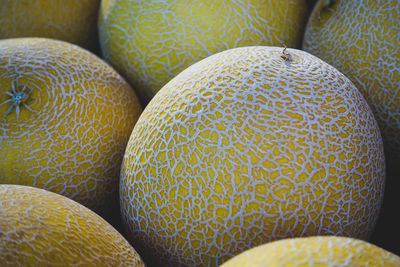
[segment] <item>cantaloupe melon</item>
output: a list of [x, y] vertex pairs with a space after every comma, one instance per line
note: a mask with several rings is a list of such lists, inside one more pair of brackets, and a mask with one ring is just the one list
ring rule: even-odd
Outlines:
[[0, 40], [0, 183], [29, 185], [49, 190], [66, 196], [98, 212], [103, 212], [114, 196], [117, 204], [119, 173], [123, 154], [132, 129], [142, 110], [134, 91], [117, 72], [95, 55], [75, 45], [65, 42], [42, 38], [16, 38]]
[[141, 115], [132, 133], [125, 153], [121, 175], [120, 190], [123, 219], [141, 254], [150, 261], [156, 259], [159, 265], [217, 265], [244, 250], [273, 240], [291, 237], [334, 234], [367, 239], [374, 227], [381, 204], [385, 179], [385, 164], [381, 136], [372, 112], [362, 95], [350, 81], [336, 69], [308, 53], [299, 50], [274, 47], [253, 46], [228, 50], [209, 57], [189, 67], [164, 86], [151, 101]]
[[78, 203], [61, 195], [44, 190], [28, 186], [0, 184], [0, 265], [4, 267], [29, 266], [144, 266], [144, 264], [140, 257], [126, 239], [109, 224], [96, 214]]
[[343, 266], [364, 267], [368, 266], [375, 267], [396, 267], [400, 266], [400, 257], [381, 248], [364, 241], [345, 237], [331, 236], [317, 236], [311, 237], [287, 239], [271, 242], [246, 251], [233, 258], [221, 265], [221, 267], [253, 267], [276, 266]]
[[305, 0], [242, 0], [238, 1], [224, 0], [181, 0], [165, 1], [149, 0], [145, 1], [123, 0], [102, 0], [99, 16], [99, 35], [103, 57], [115, 67], [131, 84], [138, 93], [145, 105], [163, 85], [188, 66], [214, 53], [234, 47], [252, 45], [280, 45], [284, 44], [290, 47], [300, 47], [307, 16], [307, 4]]

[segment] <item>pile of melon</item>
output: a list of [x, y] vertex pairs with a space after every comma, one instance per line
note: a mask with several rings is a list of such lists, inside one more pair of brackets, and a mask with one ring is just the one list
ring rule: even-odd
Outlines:
[[267, 0], [222, 1], [211, 0], [171, 1], [100, 0], [42, 1], [0, 0], [0, 266], [372, 266], [400, 266], [399, 221], [397, 214], [400, 142], [400, 1], [324, 0]]

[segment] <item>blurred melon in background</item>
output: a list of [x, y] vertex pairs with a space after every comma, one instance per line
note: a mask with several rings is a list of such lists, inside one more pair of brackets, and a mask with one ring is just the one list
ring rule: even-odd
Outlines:
[[79, 45], [94, 52], [98, 52], [97, 17], [100, 4], [100, 0], [0, 0], [0, 39], [20, 37], [44, 37], [58, 39]]
[[103, 57], [115, 67], [130, 83], [138, 93], [144, 105], [171, 79], [188, 66], [210, 55], [227, 49], [241, 46], [268, 45], [295, 47], [300, 47], [304, 28], [308, 13], [306, 0], [246, 0], [242, 1], [220, 0], [180, 0], [164, 1], [104, 0], [101, 4], [99, 16], [99, 35]]

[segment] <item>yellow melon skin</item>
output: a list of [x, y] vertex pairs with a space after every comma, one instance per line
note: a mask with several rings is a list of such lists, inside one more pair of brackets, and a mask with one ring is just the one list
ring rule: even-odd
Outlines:
[[146, 104], [167, 82], [188, 66], [214, 53], [235, 47], [251, 45], [275, 45], [280, 46], [284, 44], [290, 47], [300, 47], [307, 16], [307, 4], [305, 0], [241, 0], [237, 1], [225, 0], [180, 0], [164, 1], [104, 0], [101, 4], [99, 16], [99, 34], [102, 53], [103, 57], [128, 79], [131, 85], [137, 90], [142, 103]]
[[[120, 165], [129, 136], [141, 112], [141, 107], [133, 90], [118, 73], [99, 58], [75, 45], [60, 41], [42, 38], [15, 38], [15, 39], [0, 40], [0, 184], [17, 184], [34, 186], [55, 192], [71, 198], [80, 203], [98, 212], [102, 212], [113, 197], [117, 200]], [[19, 106], [19, 115], [16, 107], [12, 107], [13, 88], [19, 92], [23, 91], [29, 96]]]
[[164, 86], [143, 111], [130, 137], [123, 161], [120, 183], [121, 207], [124, 221], [141, 255], [149, 261], [159, 259], [154, 265], [215, 266], [244, 250], [273, 240], [291, 237], [314, 235], [341, 235], [367, 239], [375, 224], [381, 204], [385, 178], [385, 164], [381, 136], [372, 112], [359, 91], [343, 74], [319, 59], [303, 51], [288, 49], [290, 60], [286, 61], [282, 48], [258, 46], [232, 49], [211, 56], [189, 67]]
[[343, 266], [364, 267], [368, 266], [373, 267], [396, 267], [400, 266], [400, 257], [381, 248], [364, 241], [351, 238], [334, 236], [318, 236], [310, 237], [287, 239], [276, 241], [262, 245], [244, 252], [224, 263], [220, 267], [237, 267], [292, 266], [327, 266], [336, 267]]
[[400, 1], [375, 1], [371, 0], [365, 1], [357, 0], [345, 1], [331, 0], [329, 1], [319, 1], [315, 7], [308, 23], [304, 38], [303, 49], [317, 56], [337, 68], [354, 82], [374, 111], [383, 136], [387, 153], [391, 157], [396, 157], [398, 162], [400, 158], [400, 58]]
[[98, 40], [97, 33], [97, 16], [100, 4], [100, 0], [45, 0], [2, 0], [0, 4], [0, 39], [23, 37], [44, 37], [58, 39], [73, 43], [93, 50], [97, 49], [97, 44]]
[[28, 186], [0, 184], [0, 261], [2, 267], [30, 266], [144, 266], [143, 262], [135, 250], [122, 235], [109, 224], [96, 214], [73, 200], [45, 190]]

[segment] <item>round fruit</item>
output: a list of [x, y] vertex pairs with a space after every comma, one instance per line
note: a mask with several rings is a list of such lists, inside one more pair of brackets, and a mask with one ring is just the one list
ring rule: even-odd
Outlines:
[[74, 45], [65, 42], [42, 38], [17, 38], [0, 40], [0, 183], [29, 185], [49, 190], [69, 197], [92, 209], [101, 212], [112, 197], [118, 198], [118, 182], [121, 161], [130, 134], [141, 112], [141, 108], [135, 93], [119, 74], [103, 61], [94, 55]]
[[353, 0], [349, 1], [327, 0], [318, 2], [310, 18], [305, 35], [303, 49], [317, 56], [337, 68], [354, 82], [360, 90], [374, 111], [383, 136], [387, 156], [400, 158], [400, 58], [400, 1], [369, 1]]
[[250, 0], [242, 1], [190, 0], [159, 1], [107, 0], [101, 3], [99, 18], [99, 33], [101, 46], [104, 58], [128, 79], [138, 93], [142, 100], [146, 104], [163, 85], [188, 66], [214, 53], [234, 47], [250, 45], [280, 45], [284, 44], [290, 47], [300, 47], [307, 16], [307, 5], [305, 0]]
[[113, 227], [92, 211], [72, 200], [57, 194], [44, 190], [27, 186], [0, 184], [0, 261], [3, 266], [136, 266], [145, 266], [135, 250]]
[[336, 234], [366, 239], [376, 223], [384, 189], [385, 167], [382, 142], [377, 124], [369, 107], [360, 93], [348, 79], [334, 68], [317, 58], [303, 51], [273, 47], [243, 47], [215, 54], [191, 66], [174, 78], [155, 96], [142, 113], [131, 135], [124, 157], [120, 185], [121, 205], [124, 220], [144, 258], [147, 253], [153, 259], [161, 259], [163, 264], [217, 265], [243, 250], [272, 240], [290, 237], [323, 234]]
[[20, 37], [44, 37], [58, 39], [70, 42], [93, 50], [97, 48], [97, 17], [100, 4], [100, 0], [54, 0], [50, 1], [36, 0], [2, 0], [0, 6], [0, 39]]
[[232, 259], [221, 265], [221, 267], [232, 267], [236, 266], [240, 267], [273, 266], [284, 266], [288, 264], [295, 266], [358, 266], [393, 267], [400, 266], [400, 257], [374, 245], [367, 242], [351, 238], [331, 236], [321, 236], [317, 237], [311, 237], [287, 239], [276, 241], [251, 249], [240, 254]]

